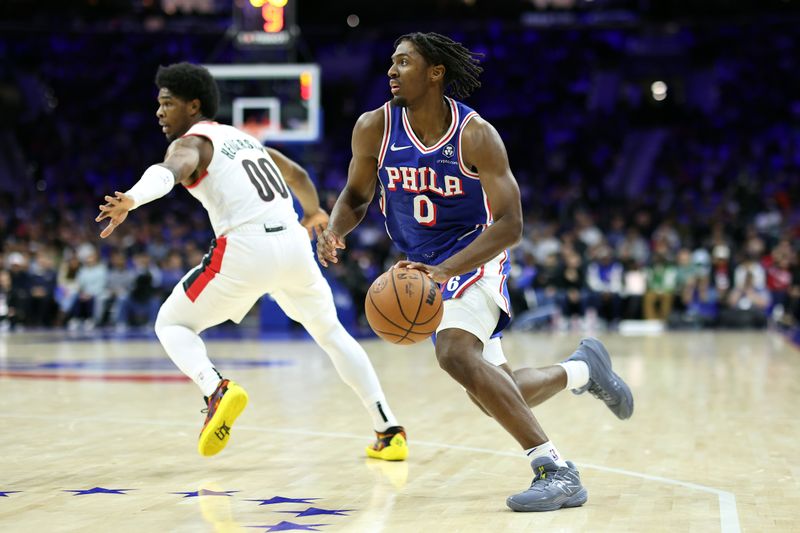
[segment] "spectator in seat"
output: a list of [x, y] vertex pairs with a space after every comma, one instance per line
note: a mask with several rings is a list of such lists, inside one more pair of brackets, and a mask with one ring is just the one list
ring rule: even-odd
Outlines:
[[728, 295], [727, 302], [727, 307], [721, 315], [722, 326], [733, 328], [763, 328], [766, 324], [766, 315], [770, 302], [769, 293], [764, 286], [758, 287], [755, 276], [751, 270], [745, 270], [743, 279], [733, 287]]
[[631, 257], [625, 264], [625, 269], [623, 277], [623, 318], [635, 320], [643, 318], [643, 299], [645, 295], [647, 287], [647, 276], [645, 271], [641, 264]]
[[584, 315], [586, 300], [585, 293], [586, 279], [581, 256], [573, 251], [565, 251], [564, 256], [564, 266], [561, 275], [559, 288], [563, 295], [562, 302], [562, 313], [565, 318], [569, 319], [572, 326], [576, 326], [578, 321]]
[[788, 308], [793, 275], [791, 261], [792, 257], [791, 247], [779, 245], [773, 249], [772, 253], [763, 260], [763, 266], [765, 270], [766, 280], [766, 287], [770, 294], [771, 302], [771, 314], [776, 321], [781, 321]]
[[0, 332], [11, 330], [16, 323], [16, 309], [11, 304], [11, 277], [8, 271], [0, 268]]
[[726, 245], [718, 244], [712, 249], [711, 280], [720, 301], [727, 301], [727, 295], [731, 287], [730, 256], [730, 248]]
[[55, 294], [57, 273], [55, 269], [55, 263], [52, 251], [48, 249], [41, 249], [36, 255], [36, 259], [31, 265], [29, 271], [29, 292], [27, 319], [27, 324], [33, 326], [50, 326], [54, 323], [56, 312]]
[[587, 270], [587, 284], [590, 292], [589, 301], [589, 306], [596, 311], [599, 317], [610, 323], [616, 322], [620, 318], [621, 304], [621, 296], [623, 285], [623, 266], [613, 258], [610, 248], [606, 245], [601, 245], [596, 251], [594, 260], [589, 263]]
[[552, 306], [556, 306], [560, 308], [561, 304], [560, 298], [559, 283], [561, 276], [561, 267], [556, 253], [550, 253], [545, 258], [543, 262], [538, 265], [536, 274], [533, 280], [533, 285], [536, 297], [537, 307]]
[[716, 323], [719, 311], [719, 302], [716, 289], [711, 282], [710, 273], [702, 270], [687, 280], [681, 290], [681, 298], [684, 310], [680, 317], [680, 326], [696, 328], [713, 327]]
[[8, 254], [7, 258], [9, 277], [10, 275], [10, 286], [8, 296], [8, 307], [13, 313], [14, 318], [13, 325], [24, 325], [27, 319], [27, 312], [29, 303], [30, 291], [30, 276], [28, 272], [28, 259], [23, 253], [15, 251]]
[[172, 291], [173, 287], [177, 284], [184, 275], [186, 271], [182, 258], [179, 252], [174, 250], [169, 252], [161, 264], [161, 273], [160, 300], [164, 301]]
[[62, 326], [71, 318], [78, 295], [78, 284], [77, 279], [78, 273], [81, 267], [81, 263], [77, 255], [71, 250], [67, 250], [65, 253], [58, 270], [56, 283], [55, 298], [58, 308], [58, 313], [56, 321], [57, 325]]
[[139, 326], [148, 326], [154, 323], [160, 302], [159, 297], [159, 289], [161, 285], [161, 272], [152, 262], [151, 258], [146, 252], [140, 251], [133, 256], [134, 272], [132, 288], [129, 295], [127, 308], [124, 315], [130, 325]]
[[115, 250], [110, 257], [110, 265], [108, 276], [107, 292], [111, 323], [119, 329], [124, 329], [128, 326], [126, 312], [128, 308], [128, 301], [133, 284], [135, 275], [133, 271], [128, 265], [125, 253], [119, 250]]
[[797, 326], [800, 322], [800, 250], [794, 256], [794, 263], [791, 269], [792, 276], [791, 283], [788, 293], [787, 304], [787, 308], [783, 318], [784, 324], [791, 326]]
[[648, 320], [666, 320], [671, 313], [677, 280], [677, 271], [675, 266], [668, 260], [666, 247], [662, 247], [653, 254], [653, 262], [646, 270], [647, 288], [643, 298], [643, 306], [644, 318]]
[[[76, 277], [78, 294], [72, 314], [74, 320], [84, 319], [84, 325], [90, 330], [101, 323], [105, 307], [108, 273], [106, 265], [100, 261], [98, 253], [93, 249], [87, 249], [84, 260]], [[73, 321], [71, 326], [75, 328], [79, 323]]]
[[684, 287], [691, 281], [695, 281], [696, 272], [696, 266], [693, 261], [692, 253], [690, 249], [683, 247], [678, 250], [676, 258], [676, 281], [674, 305], [679, 311], [685, 311], [682, 295]]

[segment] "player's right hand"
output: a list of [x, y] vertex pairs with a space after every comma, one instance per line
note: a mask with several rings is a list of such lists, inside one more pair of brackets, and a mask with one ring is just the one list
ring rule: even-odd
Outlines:
[[309, 214], [304, 214], [304, 215], [300, 222], [307, 231], [310, 240], [313, 240], [315, 234], [318, 236], [322, 234], [326, 227], [329, 221], [329, 214], [324, 210], [320, 208], [315, 213]]
[[401, 268], [418, 270], [420, 271], [434, 281], [438, 283], [446, 283], [453, 275], [449, 273], [440, 265], [428, 265], [423, 263], [406, 260], [400, 260], [391, 268], [403, 269]]
[[345, 247], [344, 239], [340, 237], [329, 228], [326, 228], [322, 233], [317, 235], [317, 254], [319, 262], [326, 268], [328, 265], [328, 261], [334, 263], [338, 263], [337, 249], [344, 249]]
[[123, 223], [134, 203], [132, 198], [116, 190], [113, 196], [104, 196], [106, 203], [99, 206], [100, 213], [95, 219], [96, 223], [108, 218], [109, 222], [105, 229], [101, 232], [100, 237], [105, 238], [109, 236], [117, 226]]

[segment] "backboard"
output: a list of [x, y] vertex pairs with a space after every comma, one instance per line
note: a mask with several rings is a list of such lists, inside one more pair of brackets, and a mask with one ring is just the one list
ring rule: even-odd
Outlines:
[[217, 118], [253, 135], [263, 143], [276, 142], [313, 142], [319, 140], [321, 127], [320, 88], [320, 70], [317, 64], [236, 64], [230, 65], [210, 64], [205, 66], [217, 81], [220, 91], [220, 106]]

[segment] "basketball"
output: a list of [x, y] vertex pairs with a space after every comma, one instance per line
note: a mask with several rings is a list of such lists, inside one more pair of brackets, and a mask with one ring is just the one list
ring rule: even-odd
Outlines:
[[436, 283], [419, 270], [400, 268], [393, 268], [379, 276], [368, 289], [365, 305], [365, 314], [372, 329], [380, 338], [395, 344], [413, 344], [430, 337], [435, 331], [441, 321], [443, 310], [441, 293]]

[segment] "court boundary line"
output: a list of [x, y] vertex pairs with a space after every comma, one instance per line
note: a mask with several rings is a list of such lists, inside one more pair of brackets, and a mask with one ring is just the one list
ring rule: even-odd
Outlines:
[[[721, 533], [741, 533], [735, 494], [713, 487], [617, 468], [580, 462], [575, 465], [587, 468], [666, 484], [685, 487], [694, 490], [708, 493], [718, 496]], [[307, 436], [320, 436], [334, 438], [364, 441], [364, 436], [354, 434], [283, 428], [267, 428], [244, 425], [236, 425], [237, 430], [271, 433], [293, 434]], [[78, 422], [106, 422], [127, 425], [139, 425], [179, 427], [197, 427], [198, 424], [183, 422], [174, 422], [129, 418], [123, 419], [99, 417], [71, 417], [70, 422], [71, 429]], [[456, 445], [420, 440], [414, 440], [412, 444], [427, 447], [480, 453], [498, 456], [522, 458], [520, 453], [482, 448]], [[63, 417], [51, 415], [28, 415], [1, 413], [0, 418], [15, 418], [64, 421]]]

